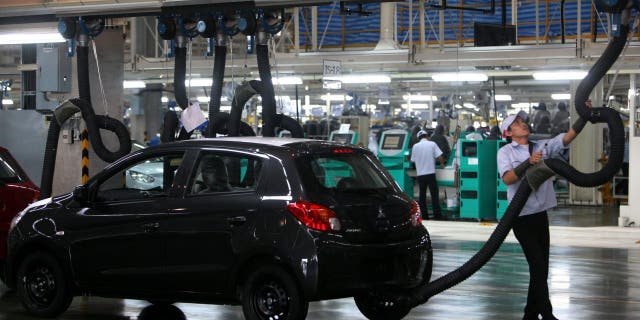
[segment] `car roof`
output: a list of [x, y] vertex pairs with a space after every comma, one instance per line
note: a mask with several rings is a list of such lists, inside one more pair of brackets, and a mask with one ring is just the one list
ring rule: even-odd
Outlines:
[[295, 147], [315, 145], [337, 146], [338, 144], [322, 140], [295, 138], [265, 137], [256, 137], [251, 136], [247, 137], [228, 137], [212, 138], [192, 139], [162, 144], [151, 148], [157, 149], [166, 148], [171, 148], [174, 146], [201, 147], [225, 147], [248, 148], [259, 148], [272, 147], [273, 149], [277, 149], [289, 147]]

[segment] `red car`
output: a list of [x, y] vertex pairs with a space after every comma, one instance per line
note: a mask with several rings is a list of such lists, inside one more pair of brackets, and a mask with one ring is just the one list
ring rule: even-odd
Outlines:
[[[37, 199], [39, 195], [39, 188], [32, 182], [7, 149], [0, 147], [0, 267], [3, 263], [6, 257], [6, 246], [7, 236], [10, 224], [15, 215], [23, 209], [29, 204]], [[4, 271], [0, 268], [0, 278], [4, 278]]]

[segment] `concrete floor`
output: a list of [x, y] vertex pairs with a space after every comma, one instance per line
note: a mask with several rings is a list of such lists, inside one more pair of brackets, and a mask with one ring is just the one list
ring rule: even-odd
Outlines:
[[[557, 209], [550, 213], [552, 241], [549, 285], [555, 315], [561, 319], [638, 319], [640, 315], [640, 241], [640, 228], [622, 228], [614, 227], [617, 223], [617, 208], [574, 207]], [[405, 319], [483, 319], [521, 319], [528, 285], [527, 265], [519, 246], [511, 234], [507, 239], [495, 257], [477, 273], [465, 282], [433, 298], [428, 302], [414, 309]], [[92, 297], [75, 299], [70, 309], [57, 319], [66, 320], [123, 320], [127, 319], [158, 320], [243, 319], [240, 307], [191, 304], [177, 304], [173, 308], [150, 306], [146, 301], [111, 299]], [[434, 279], [461, 265], [479, 249], [496, 224], [458, 221], [427, 221], [426, 224], [432, 235], [434, 247]], [[364, 319], [351, 298], [311, 303], [308, 319]], [[14, 293], [9, 292], [0, 284], [0, 320], [15, 320], [36, 319], [25, 315]]]

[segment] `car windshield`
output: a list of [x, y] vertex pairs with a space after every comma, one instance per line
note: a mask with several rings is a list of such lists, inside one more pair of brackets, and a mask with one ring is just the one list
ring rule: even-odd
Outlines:
[[25, 179], [20, 169], [14, 159], [7, 153], [3, 151], [0, 151], [0, 181], [7, 183], [14, 183], [21, 182]]
[[341, 192], [372, 190], [389, 190], [393, 188], [390, 181], [379, 169], [369, 155], [353, 152], [355, 153], [335, 153], [319, 154], [301, 157], [298, 161], [300, 172], [304, 180], [311, 182], [323, 188]]

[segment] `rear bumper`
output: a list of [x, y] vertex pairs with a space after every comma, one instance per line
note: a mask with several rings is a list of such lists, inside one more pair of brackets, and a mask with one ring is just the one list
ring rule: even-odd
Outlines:
[[318, 263], [319, 277], [317, 294], [319, 299], [326, 299], [352, 296], [356, 293], [373, 288], [380, 287], [410, 288], [429, 281], [432, 269], [432, 252], [430, 238], [426, 235], [418, 239], [398, 243], [386, 244], [349, 244], [332, 241], [319, 241], [318, 246]]

